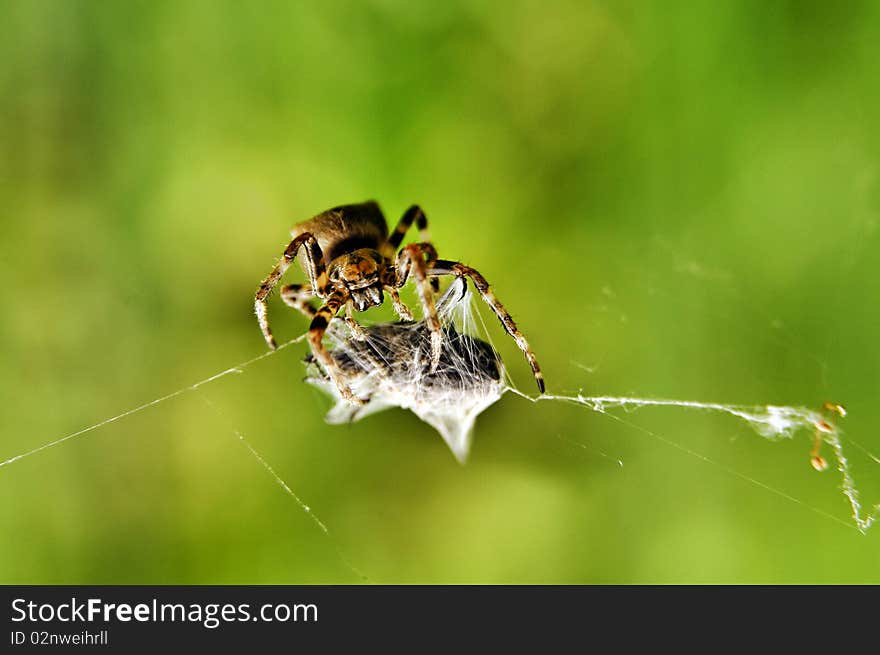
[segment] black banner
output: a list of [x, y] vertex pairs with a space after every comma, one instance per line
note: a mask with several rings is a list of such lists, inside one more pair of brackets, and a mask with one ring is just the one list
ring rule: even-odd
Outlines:
[[35, 649], [69, 648], [124, 651], [191, 647], [232, 649], [315, 647], [324, 652], [334, 645], [393, 646], [420, 651], [430, 646], [467, 644], [475, 636], [499, 646], [503, 644], [547, 646], [565, 641], [585, 647], [611, 638], [617, 646], [646, 639], [679, 643], [705, 633], [725, 641], [758, 631], [765, 644], [769, 634], [785, 632], [789, 647], [799, 631], [813, 639], [818, 638], [810, 614], [820, 615], [833, 635], [837, 629], [828, 624], [838, 612], [840, 622], [857, 621], [859, 608], [866, 613], [876, 605], [877, 588], [751, 588], [587, 587], [355, 586], [347, 587], [299, 586], [121, 587], [75, 586], [65, 587], [9, 586], [0, 588], [6, 630], [0, 642], [0, 652], [23, 652]]

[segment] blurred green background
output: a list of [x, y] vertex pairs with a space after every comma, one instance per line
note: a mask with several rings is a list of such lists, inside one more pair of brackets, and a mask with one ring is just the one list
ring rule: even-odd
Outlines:
[[[0, 301], [0, 459], [5, 459], [202, 379], [265, 351], [252, 311], [252, 293], [287, 244], [289, 226], [335, 204], [377, 198], [392, 222], [414, 201], [425, 207], [439, 252], [480, 268], [531, 340], [553, 392], [628, 395], [754, 404], [846, 404], [847, 449], [866, 505], [880, 500], [880, 466], [857, 446], [878, 453], [878, 218], [880, 210], [880, 10], [871, 2], [402, 2], [7, 2], [0, 3]], [[330, 401], [302, 382], [305, 345], [296, 345], [225, 378], [0, 469], [0, 583], [382, 583], [880, 582], [880, 527], [862, 537], [852, 526], [835, 471], [818, 474], [808, 466], [811, 435], [771, 444], [734, 419], [675, 408], [616, 414], [623, 422], [575, 407], [506, 397], [480, 417], [469, 464], [459, 466], [435, 432], [400, 409], [342, 428], [322, 423]], [[235, 431], [246, 437], [330, 530], [326, 536], [244, 448]], [[516, 347], [496, 331], [493, 336], [521, 390], [534, 385]], [[307, 323], [274, 298], [270, 315], [281, 339], [301, 334]]]

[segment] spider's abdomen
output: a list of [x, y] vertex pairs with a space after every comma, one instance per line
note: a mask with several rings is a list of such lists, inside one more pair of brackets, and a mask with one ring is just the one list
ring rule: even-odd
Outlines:
[[363, 248], [378, 249], [380, 245], [386, 241], [388, 232], [384, 215], [376, 202], [369, 201], [364, 203], [339, 206], [328, 210], [308, 220], [294, 226], [291, 232], [293, 238], [308, 232], [315, 237], [324, 255], [325, 265], [342, 255]]

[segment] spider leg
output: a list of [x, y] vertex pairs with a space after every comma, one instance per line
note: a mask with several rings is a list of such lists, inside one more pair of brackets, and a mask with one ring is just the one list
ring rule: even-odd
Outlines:
[[294, 238], [287, 247], [279, 261], [259, 287], [255, 295], [255, 312], [264, 337], [269, 347], [274, 350], [277, 346], [268, 323], [267, 308], [267, 299], [278, 281], [294, 261], [300, 248], [306, 246], [305, 257], [307, 272], [312, 290], [317, 290], [319, 296], [327, 287], [329, 281], [327, 277], [323, 261], [323, 254], [317, 241], [311, 233], [304, 233]]
[[[403, 238], [414, 222], [419, 230], [419, 237], [421, 242], [426, 243], [430, 243], [430, 239], [427, 220], [423, 210], [417, 205], [413, 205], [403, 215], [386, 243], [386, 248], [385, 257], [392, 258], [402, 242]], [[430, 277], [431, 288], [436, 292], [439, 291], [439, 282], [436, 277]], [[434, 261], [429, 259], [429, 267]], [[436, 260], [436, 251], [432, 259]]]
[[406, 233], [415, 221], [420, 232], [420, 237], [421, 241], [426, 242], [430, 241], [428, 232], [427, 219], [422, 209], [417, 205], [413, 205], [402, 216], [395, 229], [388, 238], [388, 245], [391, 247], [392, 253], [399, 247]]
[[406, 304], [401, 301], [397, 288], [391, 285], [386, 285], [385, 289], [390, 295], [395, 310], [401, 320], [406, 321], [413, 321], [413, 314]]
[[281, 287], [280, 292], [281, 299], [289, 306], [300, 311], [309, 318], [313, 318], [317, 310], [309, 301], [315, 296], [314, 292], [310, 284], [292, 284]]
[[365, 401], [355, 396], [345, 380], [342, 372], [330, 353], [323, 344], [323, 338], [331, 320], [335, 317], [343, 303], [342, 296], [335, 294], [328, 299], [324, 305], [317, 310], [309, 328], [308, 338], [313, 354], [336, 385], [342, 397], [352, 404], [364, 404]]
[[445, 260], [439, 260], [435, 262], [434, 267], [428, 270], [428, 274], [437, 275], [451, 275], [470, 278], [486, 303], [491, 307], [506, 331], [514, 340], [525, 356], [532, 370], [540, 392], [544, 394], [545, 386], [543, 376], [536, 358], [523, 334], [518, 329], [513, 319], [491, 290], [489, 284], [481, 274], [473, 268], [457, 262]]
[[349, 299], [349, 300], [346, 304], [346, 311], [345, 322], [349, 327], [354, 338], [362, 341], [368, 339], [364, 328], [354, 319], [354, 308], [353, 301]]
[[403, 286], [412, 272], [423, 311], [423, 316], [431, 332], [431, 346], [432, 350], [431, 371], [435, 370], [440, 361], [442, 342], [442, 331], [428, 277], [428, 268], [424, 256], [427, 255], [429, 261], [436, 262], [437, 252], [430, 243], [408, 244], [397, 257], [395, 286], [399, 288]]

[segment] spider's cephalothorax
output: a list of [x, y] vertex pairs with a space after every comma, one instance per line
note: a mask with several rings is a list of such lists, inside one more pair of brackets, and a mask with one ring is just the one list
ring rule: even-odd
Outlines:
[[[540, 391], [544, 392], [544, 382], [538, 363], [527, 342], [508, 313], [494, 295], [482, 275], [474, 269], [457, 262], [438, 259], [436, 250], [428, 239], [426, 216], [418, 206], [409, 207], [390, 236], [384, 216], [376, 202], [369, 202], [335, 207], [295, 226], [291, 233], [293, 238], [278, 263], [259, 287], [255, 299], [255, 311], [265, 339], [271, 348], [277, 347], [267, 319], [267, 297], [298, 254], [309, 281], [305, 284], [287, 285], [281, 288], [282, 299], [311, 318], [309, 341], [314, 355], [334, 381], [343, 397], [354, 403], [364, 402], [352, 394], [336, 364], [323, 344], [323, 336], [330, 322], [344, 306], [347, 320], [355, 332], [362, 331], [353, 318], [353, 311], [361, 311], [382, 304], [387, 290], [399, 316], [408, 321], [413, 319], [412, 313], [399, 298], [398, 290], [413, 274], [425, 321], [431, 333], [432, 369], [440, 361], [442, 332], [434, 301], [438, 275], [449, 275], [470, 278], [483, 298], [491, 307], [508, 333], [522, 350], [531, 366]], [[421, 242], [407, 245], [397, 253], [405, 234], [414, 221], [420, 231]], [[324, 303], [318, 310], [309, 302], [312, 297], [319, 297]]]
[[328, 269], [328, 274], [331, 284], [343, 287], [351, 297], [354, 307], [359, 311], [364, 311], [368, 308], [382, 304], [384, 295], [382, 282], [379, 274], [385, 260], [375, 249], [363, 248], [350, 253], [341, 255], [331, 262]]

